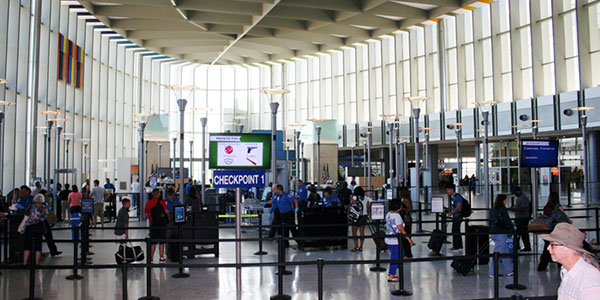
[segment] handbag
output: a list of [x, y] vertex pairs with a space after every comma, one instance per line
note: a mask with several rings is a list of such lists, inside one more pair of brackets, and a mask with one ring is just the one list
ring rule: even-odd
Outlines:
[[51, 226], [56, 224], [58, 221], [58, 219], [56, 215], [53, 211], [49, 211], [51, 212], [48, 212], [47, 221]]
[[117, 264], [121, 264], [125, 262], [130, 263], [144, 260], [145, 257], [141, 246], [134, 246], [130, 243], [124, 247], [120, 247], [115, 254], [115, 259]]
[[27, 220], [29, 219], [29, 216], [25, 215], [23, 219], [18, 227], [18, 232], [22, 234], [26, 233], [25, 232]]

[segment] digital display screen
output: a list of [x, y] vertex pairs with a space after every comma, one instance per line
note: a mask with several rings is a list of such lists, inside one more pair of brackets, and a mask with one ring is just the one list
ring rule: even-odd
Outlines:
[[218, 133], [216, 134], [210, 134], [209, 141], [209, 168], [214, 169], [270, 169], [271, 134], [250, 134], [228, 133]]
[[182, 223], [186, 222], [186, 206], [182, 205], [180, 205], [174, 207], [175, 223]]
[[521, 167], [556, 167], [558, 164], [558, 149], [559, 145], [558, 140], [523, 140], [521, 143]]

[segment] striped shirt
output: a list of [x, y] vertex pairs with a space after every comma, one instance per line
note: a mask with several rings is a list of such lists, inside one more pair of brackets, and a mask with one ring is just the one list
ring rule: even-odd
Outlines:
[[558, 291], [558, 300], [586, 300], [599, 299], [600, 291], [600, 271], [588, 263], [581, 257], [576, 264], [569, 270], [563, 267], [561, 269], [561, 275], [562, 281]]

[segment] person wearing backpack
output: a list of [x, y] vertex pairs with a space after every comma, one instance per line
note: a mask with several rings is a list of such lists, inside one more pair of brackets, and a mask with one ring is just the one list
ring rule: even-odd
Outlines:
[[[364, 241], [364, 237], [365, 227], [368, 221], [368, 216], [370, 212], [370, 206], [371, 198], [365, 197], [365, 193], [361, 186], [354, 189], [354, 196], [350, 205], [350, 213], [356, 213], [358, 217], [350, 222], [352, 226], [352, 232], [354, 244], [354, 248], [350, 251], [354, 252], [357, 251], [361, 252], [363, 247]], [[357, 237], [357, 233], [360, 228], [360, 247], [359, 244], [359, 240]]]
[[161, 198], [160, 190], [155, 188], [152, 192], [152, 199], [147, 202], [144, 212], [150, 223], [150, 239], [161, 239], [161, 242], [153, 241], [151, 242], [150, 255], [150, 262], [152, 262], [154, 255], [157, 242], [159, 245], [160, 263], [165, 263], [166, 259], [164, 251], [165, 239], [167, 239], [167, 229], [156, 227], [166, 227], [169, 223], [169, 214], [167, 205], [165, 200]]
[[[532, 252], [531, 248], [528, 231], [527, 227], [531, 218], [531, 212], [530, 208], [531, 204], [527, 196], [523, 194], [519, 186], [513, 186], [512, 192], [517, 198], [515, 202], [515, 205], [510, 208], [510, 210], [515, 212], [515, 221], [517, 229], [518, 237], [522, 240], [524, 248], [518, 251], [523, 252]], [[517, 239], [514, 244], [519, 248], [519, 242]]]
[[[495, 197], [493, 208], [489, 214], [489, 231], [491, 239], [495, 242], [494, 251], [503, 254], [509, 253], [509, 244], [508, 240], [509, 238], [508, 234], [515, 231], [507, 211], [506, 206], [507, 198], [505, 194], [500, 194]], [[503, 265], [506, 276], [513, 276], [513, 265], [512, 258], [500, 258], [500, 263]], [[489, 270], [489, 277], [494, 278], [494, 263], [492, 259]]]
[[449, 184], [446, 189], [452, 200], [452, 209], [448, 212], [448, 216], [452, 216], [452, 231], [453, 237], [452, 248], [448, 249], [450, 251], [460, 251], [463, 247], [462, 238], [460, 230], [463, 219], [463, 215], [461, 213], [463, 203], [463, 199], [461, 195], [456, 192], [456, 188], [454, 184]]

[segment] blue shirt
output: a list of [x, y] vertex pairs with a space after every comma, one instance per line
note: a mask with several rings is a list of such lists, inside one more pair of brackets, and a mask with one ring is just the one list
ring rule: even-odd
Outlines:
[[[461, 204], [462, 202], [462, 197], [457, 193], [452, 199], [452, 210], [454, 211], [460, 202]], [[458, 212], [453, 214], [453, 217], [459, 217], [460, 215], [460, 209]]]
[[29, 208], [33, 205], [33, 196], [29, 195], [25, 197], [19, 197], [17, 203], [21, 206], [18, 210], [19, 215], [25, 215], [25, 214]]
[[299, 202], [303, 202], [307, 201], [308, 197], [308, 191], [305, 185], [302, 184], [298, 189], [296, 193], [297, 196], [299, 196], [299, 198], [297, 198]]
[[113, 190], [113, 194], [116, 190], [115, 187], [112, 183], [108, 183], [104, 185], [104, 189], [111, 189]]
[[175, 196], [171, 202], [167, 196], [166, 200], [167, 206], [170, 213], [172, 213], [174, 211], [174, 207], [181, 204], [178, 198], [176, 197]]
[[337, 203], [338, 206], [341, 206], [341, 202], [340, 201], [336, 196], [332, 195], [331, 194], [329, 198], [323, 197], [322, 202], [323, 202], [325, 207], [329, 207], [333, 206], [333, 203]]
[[280, 195], [276, 194], [273, 197], [271, 212], [278, 208], [280, 213], [286, 213], [292, 211], [294, 208], [294, 202], [295, 198], [289, 194], [285, 194]]
[[193, 185], [189, 182], [188, 182], [185, 187], [185, 193], [186, 195], [189, 194], [189, 191], [192, 186]]

